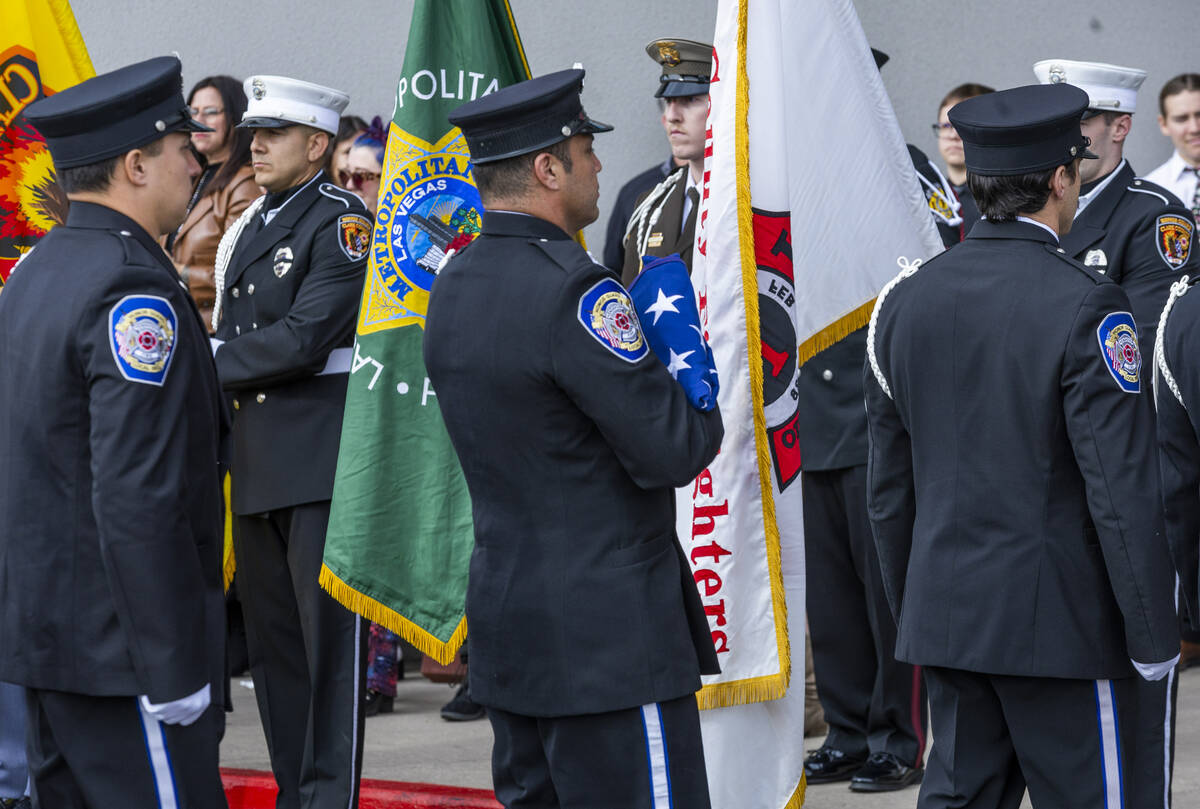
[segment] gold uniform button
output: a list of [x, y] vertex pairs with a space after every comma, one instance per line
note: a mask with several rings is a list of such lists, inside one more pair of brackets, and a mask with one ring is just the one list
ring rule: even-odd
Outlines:
[[231, 292], [231, 293], [234, 298], [238, 298], [239, 296], [239, 289], [236, 287], [234, 287]]
[[239, 410], [240, 408], [240, 404], [239, 400], [235, 398], [233, 401], [233, 406], [235, 410]]
[[256, 397], [256, 401], [260, 404], [264, 402], [266, 398], [265, 393], [259, 393]]

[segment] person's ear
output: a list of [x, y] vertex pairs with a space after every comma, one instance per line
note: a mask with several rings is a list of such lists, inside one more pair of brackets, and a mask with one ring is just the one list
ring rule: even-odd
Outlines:
[[134, 149], [125, 153], [117, 165], [114, 174], [121, 173], [129, 184], [136, 186], [144, 186], [149, 184], [149, 172], [146, 159], [148, 155], [141, 149]]
[[307, 158], [309, 162], [317, 162], [322, 160], [328, 147], [330, 140], [330, 135], [323, 131], [316, 131], [310, 135], [307, 146]]
[[535, 156], [533, 163], [534, 176], [540, 184], [548, 189], [558, 191], [561, 187], [561, 179], [563, 168], [560, 161], [548, 152], [541, 152]]

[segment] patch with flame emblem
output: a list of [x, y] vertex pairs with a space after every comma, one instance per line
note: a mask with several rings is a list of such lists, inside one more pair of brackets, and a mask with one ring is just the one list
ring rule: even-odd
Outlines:
[[177, 318], [172, 306], [166, 299], [157, 296], [135, 295], [125, 297], [110, 310], [110, 331], [112, 352], [122, 376], [129, 381], [161, 386], [165, 382], [176, 343]]
[[646, 356], [649, 350], [631, 300], [625, 289], [614, 279], [607, 278], [595, 284], [579, 298], [578, 317], [583, 327], [603, 346], [621, 359], [631, 363], [636, 363]]
[[1156, 223], [1156, 244], [1160, 257], [1173, 269], [1177, 269], [1188, 261], [1194, 226], [1194, 222], [1191, 218], [1172, 214], [1158, 216]]
[[1127, 312], [1113, 312], [1104, 317], [1097, 331], [1098, 340], [1103, 359], [1109, 372], [1122, 390], [1128, 393], [1140, 393], [1140, 377], [1141, 355], [1137, 337], [1136, 325], [1131, 314]]
[[344, 214], [338, 218], [339, 243], [343, 253], [352, 261], [357, 261], [366, 257], [369, 248], [373, 226], [372, 222], [364, 216], [356, 214]]

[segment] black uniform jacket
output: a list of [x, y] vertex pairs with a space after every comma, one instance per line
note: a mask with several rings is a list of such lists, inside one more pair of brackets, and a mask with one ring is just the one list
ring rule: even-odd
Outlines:
[[1160, 314], [1168, 296], [1170, 287], [1183, 273], [1197, 273], [1200, 263], [1190, 245], [1184, 249], [1187, 258], [1179, 262], [1179, 252], [1171, 253], [1159, 241], [1166, 235], [1160, 232], [1159, 219], [1169, 225], [1173, 216], [1192, 223], [1192, 215], [1170, 191], [1137, 177], [1128, 163], [1123, 161], [1106, 187], [1077, 216], [1071, 229], [1062, 239], [1062, 246], [1067, 253], [1118, 283], [1126, 292], [1130, 300], [1146, 360], [1150, 359]]
[[481, 236], [446, 265], [432, 287], [424, 344], [425, 363], [472, 497], [475, 537], [467, 599], [472, 697], [483, 704], [526, 715], [559, 716], [612, 711], [683, 696], [700, 688], [699, 674], [719, 670], [708, 626], [690, 568], [676, 540], [673, 487], [689, 484], [715, 456], [724, 432], [719, 411], [694, 411], [680, 387], [651, 352], [634, 362], [609, 350], [580, 319], [581, 298], [601, 281], [616, 286], [615, 277], [554, 225], [534, 217], [508, 213], [486, 213]]
[[[683, 217], [683, 210], [686, 197], [688, 166], [676, 169], [672, 177], [674, 184], [653, 204], [657, 208], [661, 202], [662, 207], [657, 219], [652, 223], [647, 219], [649, 238], [644, 255], [660, 257], [678, 253], [690, 272], [699, 204], [694, 205], [685, 224]], [[628, 289], [642, 269], [641, 255], [638, 251], [636, 225], [631, 217], [628, 227], [633, 225], [634, 231], [628, 234], [624, 242], [624, 261], [620, 272], [623, 285]], [[652, 187], [638, 198], [638, 206], [654, 191]]]
[[[1133, 676], [1130, 658], [1145, 663], [1169, 660], [1179, 652], [1173, 601], [1174, 576], [1164, 536], [1149, 376], [1139, 379], [1137, 346], [1127, 296], [1119, 286], [1059, 252], [1053, 235], [1034, 224], [979, 222], [963, 243], [933, 259], [895, 287], [879, 308], [875, 341], [879, 368], [895, 398], [888, 398], [868, 362], [865, 375], [869, 431], [868, 502], [887, 594], [899, 623], [897, 657], [905, 661], [996, 674], [1094, 679]], [[1115, 369], [1105, 347], [1111, 337], [1119, 364]]]
[[865, 464], [867, 459], [867, 440], [866, 413], [863, 401], [863, 369], [867, 330], [864, 326], [811, 358], [801, 367], [797, 385], [799, 413], [804, 414], [798, 425], [802, 469], [809, 472], [839, 469]]
[[340, 222], [345, 216], [358, 232], [370, 218], [359, 198], [328, 183], [323, 172], [294, 194], [260, 231], [249, 225], [241, 235], [225, 275], [222, 317], [215, 337], [226, 341], [216, 350], [216, 364], [223, 387], [232, 393], [234, 406], [232, 502], [233, 512], [247, 515], [331, 498], [349, 367], [348, 357], [331, 359], [333, 349], [351, 350], [367, 259], [365, 249], [344, 250]]
[[[0, 548], [0, 679], [31, 687], [102, 696], [146, 694], [155, 703], [182, 698], [211, 683], [214, 703], [222, 704], [224, 620], [221, 574], [222, 512], [218, 450], [225, 425], [223, 406], [204, 324], [165, 253], [137, 223], [108, 207], [72, 201], [67, 224], [53, 228], [16, 269], [0, 297], [0, 509], [4, 522]], [[133, 357], [148, 370], [142, 382], [130, 361], [119, 359], [119, 345], [147, 351]], [[123, 344], [114, 334], [127, 334], [132, 342]]]
[[1165, 505], [1167, 537], [1180, 579], [1184, 605], [1191, 627], [1200, 627], [1200, 438], [1200, 371], [1196, 359], [1200, 354], [1200, 292], [1195, 289], [1198, 278], [1190, 278], [1188, 291], [1174, 302], [1161, 338], [1164, 357], [1178, 390], [1178, 398], [1160, 371], [1155, 385], [1159, 454]]

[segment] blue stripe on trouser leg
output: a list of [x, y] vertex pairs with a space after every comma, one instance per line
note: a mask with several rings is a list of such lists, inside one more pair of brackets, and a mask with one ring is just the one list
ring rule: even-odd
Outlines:
[[673, 809], [669, 773], [667, 753], [661, 711], [657, 702], [642, 706], [641, 711], [646, 742], [650, 781], [651, 809]]
[[178, 800], [174, 775], [164, 735], [160, 723], [143, 709], [139, 699], [134, 698], [141, 718], [143, 733], [160, 809], [178, 809]]
[[1115, 691], [1110, 680], [1096, 680], [1095, 688], [1102, 770], [1104, 802], [1105, 809], [1123, 809], [1123, 781], [1121, 769], [1121, 755]]

